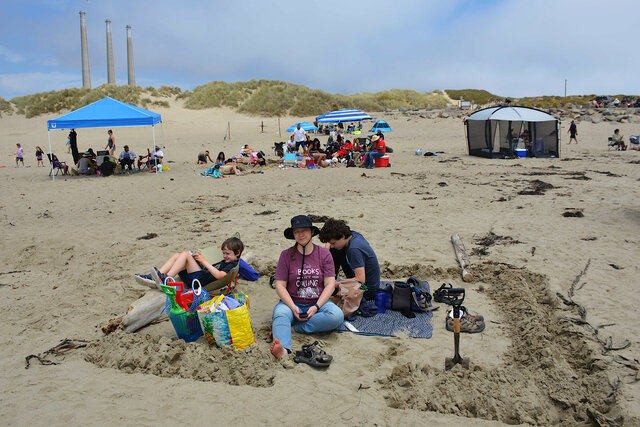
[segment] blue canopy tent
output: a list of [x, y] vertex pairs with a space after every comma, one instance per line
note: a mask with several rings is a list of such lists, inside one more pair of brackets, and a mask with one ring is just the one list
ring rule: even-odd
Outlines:
[[306, 131], [311, 131], [318, 130], [318, 128], [314, 125], [307, 122], [300, 122], [293, 125], [286, 130], [288, 132], [293, 132], [296, 128], [298, 124], [300, 124], [302, 129]]
[[[164, 147], [164, 137], [162, 125], [161, 115], [157, 113], [113, 99], [109, 97], [105, 98], [52, 120], [47, 121], [49, 140], [50, 155], [52, 153], [51, 138], [50, 131], [58, 129], [90, 128], [101, 127], [146, 126], [152, 126], [154, 147], [156, 145], [155, 140], [155, 125], [160, 123], [162, 132], [163, 145]], [[56, 175], [52, 173], [52, 179]]]
[[376, 132], [379, 130], [382, 132], [392, 132], [392, 130], [387, 122], [383, 120], [378, 120], [373, 126], [370, 130], [370, 132]]
[[342, 109], [336, 111], [330, 112], [317, 117], [316, 118], [317, 123], [334, 123], [355, 121], [370, 120], [374, 118], [359, 110], [351, 109]]

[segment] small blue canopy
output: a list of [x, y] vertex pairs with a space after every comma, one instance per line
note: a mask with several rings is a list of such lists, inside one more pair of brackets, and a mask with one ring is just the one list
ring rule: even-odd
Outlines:
[[47, 121], [48, 130], [78, 128], [109, 127], [134, 126], [153, 126], [161, 122], [161, 115], [157, 113], [149, 111], [139, 107], [127, 104], [109, 97], [107, 97], [74, 111], [52, 120]]
[[376, 132], [379, 130], [382, 132], [392, 132], [392, 130], [386, 121], [382, 120], [378, 120], [373, 126], [370, 130], [370, 132]]
[[373, 118], [365, 113], [359, 110], [351, 109], [342, 109], [336, 111], [330, 112], [317, 117], [316, 116], [317, 123], [334, 123], [354, 121], [368, 120], [372, 120]]
[[296, 128], [298, 124], [300, 124], [302, 129], [306, 131], [310, 131], [317, 130], [319, 129], [314, 125], [307, 122], [300, 122], [293, 125], [286, 130], [286, 132], [293, 132]]

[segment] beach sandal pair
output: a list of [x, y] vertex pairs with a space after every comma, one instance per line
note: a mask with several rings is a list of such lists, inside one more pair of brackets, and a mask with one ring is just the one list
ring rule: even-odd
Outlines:
[[297, 363], [304, 363], [317, 368], [327, 368], [330, 364], [333, 358], [333, 357], [329, 355], [323, 350], [318, 347], [319, 343], [316, 340], [313, 344], [307, 345], [302, 346], [302, 350], [296, 351], [293, 360]]

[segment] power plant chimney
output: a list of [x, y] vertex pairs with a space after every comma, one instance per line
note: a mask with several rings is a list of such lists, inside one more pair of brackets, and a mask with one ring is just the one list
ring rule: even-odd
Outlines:
[[87, 41], [85, 11], [79, 11], [80, 17], [81, 39], [82, 65], [82, 72], [83, 88], [91, 88], [91, 82], [89, 60]]
[[114, 66], [114, 62], [112, 42], [111, 23], [110, 19], [106, 19], [106, 36], [107, 58], [107, 68], [108, 84], [116, 85]]
[[127, 54], [128, 76], [128, 86], [135, 86], [134, 62], [133, 55], [132, 39], [131, 30], [131, 26], [127, 24], [126, 28], [127, 32]]

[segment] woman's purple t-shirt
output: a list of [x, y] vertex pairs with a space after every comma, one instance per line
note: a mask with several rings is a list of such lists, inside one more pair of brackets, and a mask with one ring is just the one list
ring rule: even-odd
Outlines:
[[275, 276], [276, 280], [283, 280], [287, 282], [286, 288], [295, 303], [309, 305], [316, 303], [320, 295], [324, 289], [324, 277], [335, 277], [335, 272], [333, 260], [330, 251], [323, 247], [314, 244], [312, 253], [305, 256], [304, 268], [302, 272], [302, 279], [298, 283], [302, 261], [302, 254], [295, 248], [295, 259], [291, 260], [291, 248], [284, 250], [281, 254], [278, 262]]

